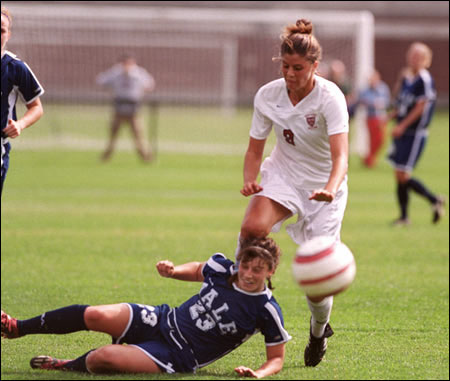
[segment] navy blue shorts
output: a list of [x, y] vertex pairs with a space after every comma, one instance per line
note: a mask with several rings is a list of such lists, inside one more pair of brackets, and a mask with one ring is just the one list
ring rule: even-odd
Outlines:
[[393, 140], [388, 157], [388, 159], [394, 168], [406, 172], [412, 172], [424, 149], [428, 137], [424, 134], [417, 134], [415, 135], [405, 135]]
[[2, 144], [1, 163], [1, 193], [3, 189], [3, 185], [6, 177], [6, 174], [9, 168], [9, 155], [10, 149], [11, 147], [9, 143], [4, 143], [6, 144]]
[[170, 373], [178, 372], [183, 373], [190, 373], [195, 372], [197, 365], [195, 359], [189, 346], [180, 339], [177, 333], [173, 332], [168, 326], [167, 321], [171, 308], [165, 304], [157, 306], [152, 306], [137, 304], [127, 304], [130, 309], [130, 320], [126, 329], [122, 336], [112, 341], [117, 344], [125, 343], [135, 346], [141, 350], [158, 365], [161, 370]]

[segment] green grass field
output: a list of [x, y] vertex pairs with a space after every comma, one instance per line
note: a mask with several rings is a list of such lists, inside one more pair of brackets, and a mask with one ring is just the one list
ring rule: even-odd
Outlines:
[[[15, 141], [1, 207], [1, 308], [18, 319], [30, 318], [49, 310], [72, 304], [105, 304], [123, 302], [178, 305], [198, 291], [201, 285], [160, 278], [155, 269], [156, 261], [169, 258], [177, 264], [194, 260], [205, 260], [218, 250], [232, 258], [241, 221], [248, 201], [238, 193], [242, 182], [242, 167], [251, 115], [249, 110], [240, 111], [233, 117], [225, 117], [211, 109], [191, 110], [161, 109], [158, 134], [160, 149], [157, 162], [143, 165], [129, 149], [120, 150], [108, 164], [98, 160], [105, 133], [104, 113], [86, 113], [87, 120], [72, 120], [74, 133], [97, 129], [91, 134], [101, 142], [97, 148], [85, 149], [32, 145], [56, 125], [57, 113], [47, 113], [45, 118]], [[349, 170], [349, 199], [341, 238], [352, 250], [357, 260], [357, 277], [350, 289], [335, 298], [331, 321], [335, 334], [330, 340], [326, 357], [318, 367], [310, 369], [303, 366], [303, 351], [308, 339], [309, 312], [301, 292], [292, 279], [290, 266], [296, 247], [284, 230], [273, 235], [285, 254], [274, 278], [275, 295], [283, 309], [286, 327], [293, 338], [288, 344], [284, 370], [272, 379], [449, 379], [449, 225], [447, 216], [437, 225], [432, 225], [429, 204], [415, 195], [411, 196], [411, 227], [393, 229], [389, 224], [398, 215], [392, 170], [383, 159], [375, 170], [366, 170], [353, 155]], [[63, 358], [74, 358], [93, 348], [111, 343], [107, 335], [85, 332], [62, 336], [37, 335], [15, 340], [1, 340], [1, 379], [187, 379], [235, 379], [234, 366], [245, 365], [256, 368], [266, 360], [262, 335], [255, 337], [227, 356], [192, 375], [133, 375], [108, 377], [31, 370], [28, 363], [31, 357], [42, 354]], [[449, 197], [449, 112], [441, 112], [434, 118], [428, 145], [414, 174], [438, 193]]]

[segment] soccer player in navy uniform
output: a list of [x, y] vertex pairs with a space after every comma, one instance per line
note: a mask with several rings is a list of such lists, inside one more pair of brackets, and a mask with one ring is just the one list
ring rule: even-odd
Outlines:
[[[44, 90], [27, 64], [20, 60], [13, 54], [5, 50], [6, 44], [11, 36], [12, 18], [10, 13], [5, 7], [1, 7], [1, 193], [2, 193], [4, 181], [9, 167], [9, 154], [11, 147], [8, 138], [14, 139], [18, 137], [24, 129], [32, 125], [39, 120], [43, 113], [42, 105], [39, 97], [44, 93]], [[25, 103], [27, 110], [22, 118], [17, 119], [15, 105], [19, 95]]]
[[166, 304], [155, 306], [136, 304], [120, 304], [101, 306], [91, 306], [75, 305], [52, 311], [28, 320], [17, 320], [1, 311], [1, 336], [12, 339], [30, 334], [61, 334], [84, 330], [89, 330], [107, 333], [113, 337], [113, 344], [93, 350], [74, 360], [60, 360], [47, 356], [39, 356], [32, 359], [30, 365], [38, 369], [84, 371], [94, 373], [117, 372], [142, 373], [179, 372], [194, 372], [231, 352], [255, 334], [261, 332], [265, 339], [267, 360], [257, 371], [241, 365], [234, 369], [239, 375], [259, 378], [277, 373], [284, 367], [285, 343], [291, 339], [284, 327], [282, 312], [271, 291], [271, 278], [279, 262], [280, 250], [272, 239], [266, 238], [245, 242], [237, 258], [239, 262], [238, 268], [222, 254], [216, 253], [206, 262], [193, 262], [177, 266], [168, 260], [157, 263], [157, 269], [161, 276], [180, 280], [204, 282], [199, 292], [180, 306], [172, 309]]
[[429, 201], [432, 206], [432, 222], [437, 223], [444, 214], [444, 199], [434, 194], [419, 180], [410, 176], [422, 153], [426, 143], [428, 134], [428, 127], [434, 113], [436, 94], [433, 78], [428, 70], [432, 60], [432, 50], [423, 43], [415, 42], [409, 48], [406, 56], [407, 68], [403, 71], [395, 109], [390, 116], [396, 118], [396, 124], [392, 132], [393, 141], [388, 158], [394, 168], [397, 185], [397, 196], [401, 214], [399, 218], [394, 221], [394, 225], [408, 225], [410, 222], [408, 217], [409, 191], [412, 190]]

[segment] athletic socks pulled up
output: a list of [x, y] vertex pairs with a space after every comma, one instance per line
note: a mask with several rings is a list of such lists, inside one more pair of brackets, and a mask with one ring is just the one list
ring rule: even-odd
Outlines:
[[85, 324], [84, 317], [84, 313], [88, 306], [89, 305], [73, 305], [63, 308], [47, 312], [43, 314], [27, 320], [17, 320], [19, 334], [22, 336], [30, 334], [65, 334], [84, 330], [88, 330]]

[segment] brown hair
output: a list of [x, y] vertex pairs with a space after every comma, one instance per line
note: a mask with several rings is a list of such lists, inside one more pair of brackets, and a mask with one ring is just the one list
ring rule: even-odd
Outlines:
[[8, 20], [9, 22], [8, 29], [11, 29], [12, 25], [12, 17], [9, 11], [6, 7], [2, 6], [1, 9], [1, 14], [5, 16]]
[[322, 56], [322, 49], [318, 41], [312, 33], [313, 29], [313, 25], [309, 20], [303, 19], [299, 19], [295, 25], [289, 25], [285, 27], [283, 33], [280, 37], [281, 41], [280, 56], [287, 54], [298, 54], [313, 63], [320, 60]]
[[[236, 258], [237, 262], [242, 262], [244, 263], [249, 262], [256, 258], [259, 258], [267, 264], [270, 271], [275, 271], [280, 261], [281, 251], [279, 247], [272, 238], [267, 237], [265, 238], [259, 238], [246, 240], [241, 243], [241, 249]], [[236, 273], [230, 277], [229, 284], [233, 283], [237, 278], [238, 274]], [[271, 290], [275, 289], [272, 285], [270, 277], [268, 279], [268, 288]]]

